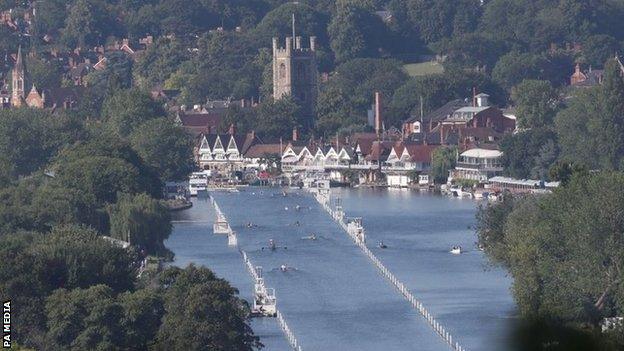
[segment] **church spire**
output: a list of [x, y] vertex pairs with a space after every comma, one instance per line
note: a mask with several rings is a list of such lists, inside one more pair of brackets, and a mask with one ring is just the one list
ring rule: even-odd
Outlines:
[[21, 46], [19, 46], [15, 65], [12, 72], [12, 95], [11, 100], [12, 106], [17, 107], [22, 106], [23, 99], [25, 98], [25, 91], [24, 93], [25, 85], [25, 73], [22, 54], [21, 51]]
[[21, 49], [21, 44], [18, 48], [18, 51], [16, 59], [16, 63], [14, 69], [14, 70], [18, 72], [22, 72], [23, 70], [23, 61]]

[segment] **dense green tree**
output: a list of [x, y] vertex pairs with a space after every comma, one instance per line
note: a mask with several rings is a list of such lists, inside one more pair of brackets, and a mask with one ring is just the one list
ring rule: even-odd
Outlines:
[[297, 126], [301, 126], [302, 121], [297, 120], [301, 118], [300, 107], [290, 98], [283, 98], [276, 101], [266, 101], [260, 105], [258, 112], [258, 117], [256, 125], [258, 134], [263, 137], [270, 138], [289, 138], [292, 134], [292, 130]]
[[48, 110], [26, 109], [0, 110], [0, 161], [2, 165], [0, 169], [0, 179], [5, 181], [13, 179], [19, 176], [27, 175], [37, 170], [42, 169], [61, 148], [82, 137], [83, 133], [81, 124], [76, 120], [64, 114], [53, 114]]
[[56, 178], [59, 183], [66, 187], [73, 188], [93, 195], [99, 203], [112, 203], [116, 201], [118, 192], [133, 193], [138, 193], [151, 191], [151, 194], [157, 193], [155, 189], [151, 188], [151, 183], [143, 177], [138, 168], [124, 160], [120, 159], [103, 156], [94, 156], [67, 163], [61, 164], [58, 170]]
[[262, 346], [247, 323], [248, 307], [236, 296], [238, 292], [225, 281], [216, 277], [210, 270], [191, 265], [185, 269], [170, 268], [161, 273], [161, 283], [165, 288], [165, 314], [158, 335], [159, 342], [168, 347], [177, 350], [209, 350], [213, 351], [228, 350], [253, 350]]
[[317, 36], [319, 44], [327, 44], [327, 28], [329, 20], [327, 15], [306, 4], [299, 2], [291, 2], [282, 4], [266, 14], [262, 20], [255, 28], [253, 33], [258, 43], [263, 46], [271, 42], [272, 37], [280, 37], [280, 46], [283, 46], [283, 38], [288, 37], [292, 37], [292, 16], [295, 15], [295, 23], [296, 35], [304, 38], [303, 46], [308, 48], [307, 38], [311, 36]]
[[614, 37], [608, 35], [600, 34], [598, 35], [590, 36], [583, 42], [583, 55], [587, 63], [595, 68], [601, 67], [621, 49], [620, 45]]
[[[482, 214], [479, 220], [480, 240], [486, 242], [486, 251], [507, 267], [514, 279], [513, 292], [521, 314], [527, 317], [541, 316], [561, 321], [595, 324], [602, 318], [621, 314], [624, 307], [621, 270], [623, 263], [620, 252], [624, 249], [620, 240], [624, 226], [621, 222], [621, 211], [624, 205], [623, 193], [613, 190], [624, 186], [624, 177], [621, 173], [603, 172], [596, 174], [579, 173], [563, 188], [557, 190], [551, 195], [524, 198], [513, 205], [513, 210], [496, 211]], [[587, 194], [592, 194], [592, 201], [586, 201]], [[506, 216], [501, 230], [501, 219]]]
[[135, 75], [138, 79], [137, 83], [147, 89], [149, 89], [158, 84], [162, 84], [176, 71], [181, 63], [189, 59], [189, 56], [181, 41], [173, 38], [158, 38], [139, 58], [134, 66], [134, 71]]
[[476, 27], [480, 16], [481, 8], [478, 1], [468, 0], [455, 0], [451, 1], [437, 0], [410, 0], [405, 2], [407, 3], [407, 13], [410, 21], [425, 42], [428, 43], [436, 42], [454, 35], [459, 35], [472, 32]]
[[61, 67], [55, 62], [47, 62], [35, 57], [28, 57], [26, 60], [26, 65], [28, 69], [28, 74], [32, 82], [40, 92], [43, 89], [55, 88], [61, 86], [62, 67]]
[[244, 134], [251, 131], [255, 129], [256, 125], [257, 113], [255, 109], [243, 108], [237, 105], [231, 105], [226, 112], [223, 119], [221, 121], [219, 127], [219, 132], [225, 133], [229, 131], [230, 126], [234, 125], [237, 132], [238, 133]]
[[110, 217], [111, 232], [112, 236], [119, 239], [130, 243], [134, 246], [146, 250], [147, 253], [154, 254], [161, 254], [165, 252], [164, 242], [170, 235], [172, 228], [170, 221], [170, 215], [168, 209], [160, 202], [152, 198], [145, 194], [139, 194], [134, 196], [122, 194], [114, 205], [109, 205], [108, 209]]
[[106, 61], [104, 70], [92, 70], [85, 78], [86, 84], [94, 91], [102, 95], [111, 95], [118, 90], [131, 88], [132, 84], [132, 72], [133, 62], [130, 58], [129, 55], [121, 51], [115, 51], [105, 55]]
[[447, 55], [446, 66], [453, 65], [463, 67], [485, 69], [489, 71], [495, 66], [500, 56], [504, 54], [507, 49], [505, 43], [501, 41], [495, 36], [487, 36], [480, 33], [469, 33], [453, 37], [452, 40], [443, 42], [434, 46]]
[[358, 4], [343, 1], [337, 3], [337, 8], [331, 19], [328, 29], [331, 47], [334, 53], [337, 62], [342, 63], [355, 58], [366, 57], [374, 57], [378, 55], [378, 51], [382, 44], [383, 33], [385, 32], [385, 27], [379, 18], [376, 16], [365, 7]]
[[86, 289], [77, 289], [73, 290], [59, 289], [47, 298], [46, 303], [47, 326], [48, 328], [47, 339], [50, 343], [49, 348], [53, 350], [78, 350], [82, 349], [97, 350], [111, 350], [123, 345], [123, 331], [119, 322], [123, 314], [123, 307], [114, 302], [112, 289], [104, 285], [97, 285]]
[[102, 117], [107, 128], [116, 135], [122, 137], [127, 137], [146, 121], [166, 115], [163, 110], [148, 94], [136, 89], [129, 89], [127, 90], [121, 90], [110, 96], [105, 100], [102, 109]]
[[512, 99], [516, 107], [519, 127], [526, 128], [548, 128], [552, 127], [554, 119], [559, 107], [558, 96], [557, 92], [548, 81], [532, 80], [523, 80], [520, 84], [514, 87], [512, 93]]
[[565, 160], [585, 165], [593, 169], [597, 168], [608, 169], [622, 169], [624, 154], [624, 84], [621, 74], [621, 67], [613, 60], [606, 65], [603, 86], [579, 92], [566, 109], [562, 110], [557, 116], [555, 120], [563, 155]]
[[186, 179], [195, 166], [193, 155], [193, 141], [186, 131], [169, 119], [163, 118], [159, 118], [147, 121], [138, 127], [130, 136], [130, 142], [133, 148], [143, 160], [145, 164], [153, 168], [159, 175], [160, 179], [164, 181], [173, 180], [181, 180]]
[[500, 58], [496, 64], [492, 73], [492, 79], [508, 90], [519, 84], [526, 79], [536, 79], [540, 77], [539, 58], [529, 53], [510, 52]]
[[[317, 111], [318, 119], [317, 128], [321, 133], [326, 132], [333, 136], [336, 128], [347, 127], [355, 125], [361, 126], [366, 125], [366, 112], [374, 101], [374, 94], [377, 90], [382, 94], [384, 101], [391, 101], [394, 91], [407, 80], [407, 76], [398, 61], [375, 59], [354, 59], [337, 67], [336, 74], [322, 87], [317, 104]], [[387, 128], [397, 121], [393, 120], [386, 124]]]
[[555, 133], [546, 129], [539, 128], [520, 132], [512, 135], [508, 135], [504, 137], [500, 144], [501, 151], [503, 151], [503, 155], [501, 160], [506, 174], [512, 177], [520, 179], [534, 178], [543, 179], [547, 176], [550, 167], [556, 160], [558, 156], [558, 151]]
[[445, 184], [449, 175], [449, 171], [455, 167], [457, 156], [458, 151], [456, 147], [441, 146], [433, 151], [432, 156], [431, 174], [433, 178], [435, 183], [440, 184]]
[[62, 41], [71, 48], [76, 47], [86, 48], [92, 45], [103, 44], [105, 39], [110, 35], [115, 34], [119, 34], [119, 27], [115, 21], [112, 5], [102, 1], [90, 0], [77, 0], [70, 5], [68, 14], [65, 20], [65, 27], [62, 31]]

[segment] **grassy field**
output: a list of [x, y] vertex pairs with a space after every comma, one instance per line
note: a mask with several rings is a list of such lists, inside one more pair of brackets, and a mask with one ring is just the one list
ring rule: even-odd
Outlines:
[[412, 77], [422, 76], [440, 73], [444, 72], [443, 66], [435, 61], [428, 61], [430, 62], [417, 63], [413, 63], [404, 65], [404, 68], [408, 75]]

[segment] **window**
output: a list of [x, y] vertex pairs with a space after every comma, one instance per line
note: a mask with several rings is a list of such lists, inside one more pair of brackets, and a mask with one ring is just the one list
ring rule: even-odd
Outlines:
[[285, 78], [286, 76], [286, 67], [284, 63], [281, 63], [279, 67], [278, 74], [279, 74], [279, 78]]

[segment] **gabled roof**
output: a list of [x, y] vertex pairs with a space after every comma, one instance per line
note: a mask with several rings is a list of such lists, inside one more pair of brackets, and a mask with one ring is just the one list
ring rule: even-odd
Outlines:
[[[423, 116], [423, 121], [430, 121], [437, 122], [445, 119], [451, 115], [452, 113], [461, 108], [470, 105], [466, 100], [457, 99], [448, 102], [442, 106], [431, 112]], [[415, 114], [417, 115], [412, 114], [412, 117], [405, 121], [407, 123], [412, 123], [416, 121], [420, 121], [420, 114]]]
[[431, 162], [433, 150], [440, 146], [434, 145], [410, 144], [406, 144], [405, 147], [410, 156], [410, 160], [413, 162], [429, 163]]
[[282, 153], [283, 143], [281, 147], [280, 144], [254, 144], [245, 152], [244, 156], [248, 158], [261, 158], [267, 155], [279, 155]]

